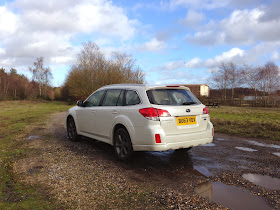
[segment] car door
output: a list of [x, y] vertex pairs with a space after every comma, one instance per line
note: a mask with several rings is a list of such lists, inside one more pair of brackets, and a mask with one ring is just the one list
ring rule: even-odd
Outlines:
[[111, 130], [112, 132], [114, 122], [116, 118], [120, 113], [120, 105], [121, 107], [123, 103], [122, 101], [123, 97], [123, 93], [124, 91], [120, 89], [108, 89], [106, 93], [103, 100], [102, 106], [99, 107], [98, 112], [96, 112], [96, 116], [97, 120], [95, 126], [102, 138], [104, 138], [104, 141], [109, 142], [111, 139]]
[[83, 106], [84, 107], [80, 107], [76, 110], [77, 122], [79, 131], [83, 132], [83, 133], [91, 135], [95, 135], [99, 133], [95, 126], [96, 122], [99, 119], [95, 116], [101, 104], [105, 91], [106, 90], [102, 90], [94, 93], [84, 101]]

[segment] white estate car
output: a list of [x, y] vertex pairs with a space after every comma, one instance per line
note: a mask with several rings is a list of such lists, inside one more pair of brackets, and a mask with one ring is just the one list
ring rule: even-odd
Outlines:
[[213, 141], [214, 130], [209, 115], [207, 107], [200, 102], [191, 92], [188, 87], [178, 86], [153, 86], [138, 84], [118, 84], [105, 86], [92, 93], [85, 101], [78, 101], [77, 106], [70, 108], [66, 115], [65, 124], [67, 130], [68, 138], [72, 141], [77, 141], [80, 136], [86, 136], [113, 145], [117, 158], [121, 160], [127, 160], [131, 155], [133, 151], [159, 151], [185, 149], [209, 143]]

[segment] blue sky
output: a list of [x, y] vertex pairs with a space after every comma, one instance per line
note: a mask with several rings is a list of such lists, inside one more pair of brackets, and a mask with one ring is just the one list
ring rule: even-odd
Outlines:
[[28, 69], [37, 57], [44, 57], [46, 66], [51, 67], [54, 78], [53, 87], [62, 85], [71, 66], [75, 60], [75, 56], [81, 48], [82, 43], [89, 41], [97, 43], [103, 52], [108, 56], [114, 51], [122, 51], [131, 54], [136, 60], [136, 64], [140, 66], [146, 74], [147, 83], [166, 84], [173, 84], [177, 83], [192, 84], [207, 83], [211, 70], [215, 69], [222, 62], [232, 61], [238, 64], [262, 65], [269, 60], [279, 65], [280, 61], [280, 1], [274, 0], [265, 1], [259, 0], [167, 0], [150, 1], [146, 0], [138, 1], [121, 0], [117, 1], [97, 0], [50, 0], [46, 1], [30, 0], [14, 0], [6, 1], [0, 0], [0, 66], [8, 70], [13, 67], [20, 73], [30, 76]]

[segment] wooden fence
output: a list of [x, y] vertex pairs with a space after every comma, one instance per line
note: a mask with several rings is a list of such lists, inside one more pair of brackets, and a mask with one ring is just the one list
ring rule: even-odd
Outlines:
[[245, 106], [252, 107], [280, 107], [280, 100], [249, 100], [231, 99], [226, 99], [228, 100], [220, 99], [201, 99], [201, 102], [204, 104], [209, 105], [209, 103], [211, 107], [211, 104], [218, 104], [218, 106], [225, 105], [230, 106], [234, 106], [247, 107]]

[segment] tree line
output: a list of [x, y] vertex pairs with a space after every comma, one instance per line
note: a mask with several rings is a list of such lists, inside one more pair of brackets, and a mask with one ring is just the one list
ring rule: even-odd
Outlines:
[[272, 61], [268, 61], [263, 66], [238, 65], [233, 62], [223, 62], [219, 65], [217, 69], [212, 70], [211, 74], [210, 81], [211, 86], [215, 88], [220, 93], [220, 97], [224, 99], [232, 99], [240, 96], [236, 91], [238, 88], [240, 94], [240, 90], [248, 88], [252, 90], [255, 97], [264, 96], [271, 100], [272, 95], [277, 93], [280, 88], [280, 70], [278, 66]]
[[0, 68], [0, 100], [14, 100], [35, 99], [39, 98], [46, 99], [54, 99], [54, 90], [51, 86], [52, 73], [49, 67], [44, 67], [43, 60], [42, 56], [36, 60], [33, 64], [33, 66], [29, 67], [29, 70], [32, 74], [32, 80], [30, 81], [26, 76], [22, 74], [18, 74], [16, 69], [13, 68], [12, 67], [8, 73], [4, 68]]

